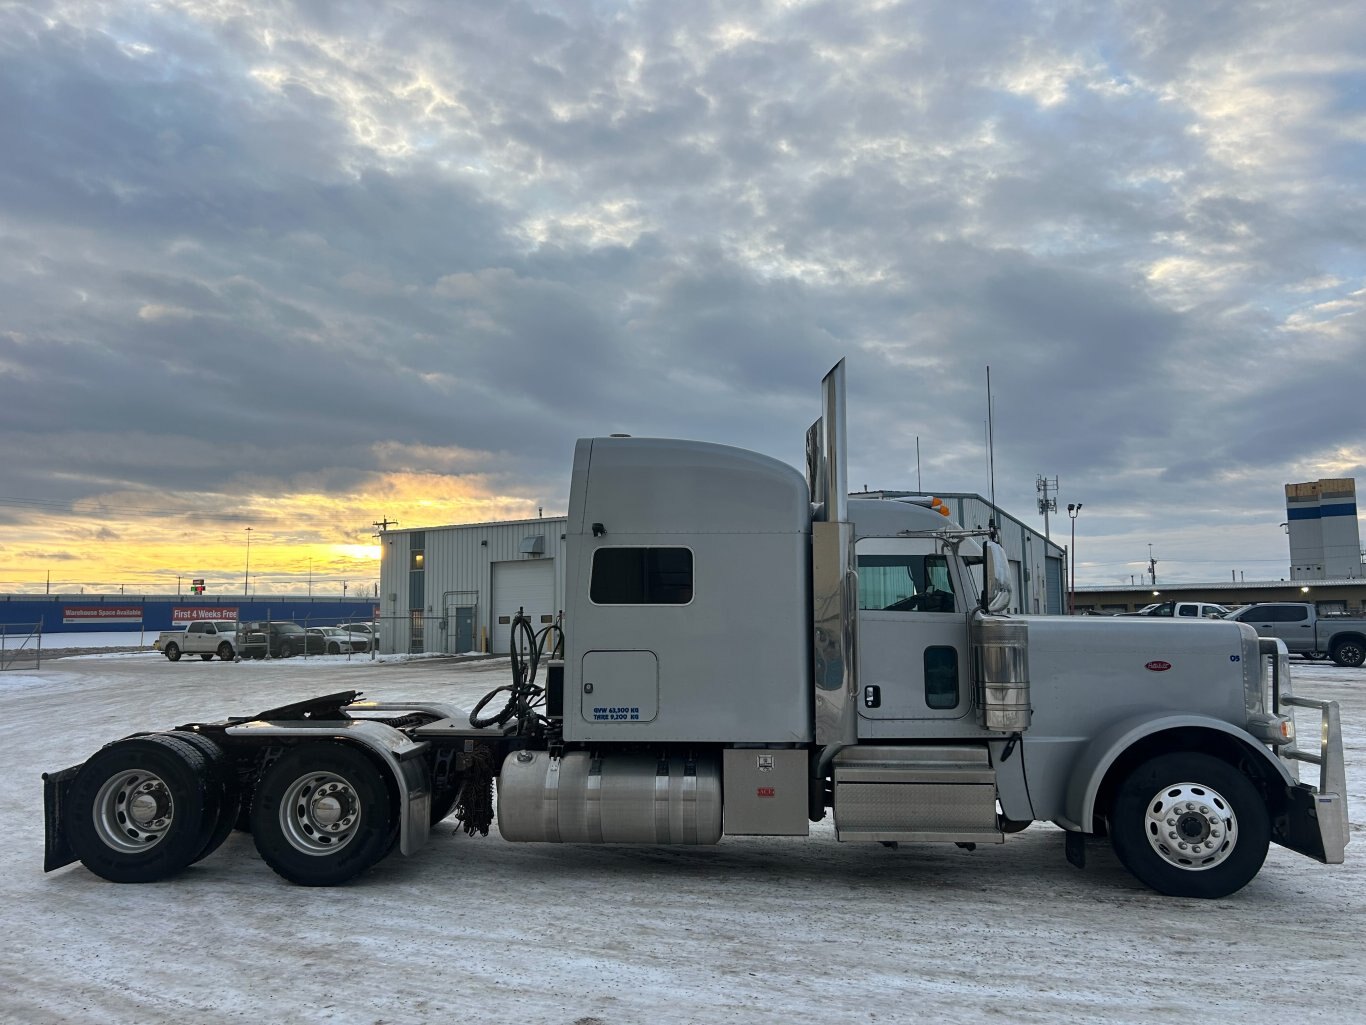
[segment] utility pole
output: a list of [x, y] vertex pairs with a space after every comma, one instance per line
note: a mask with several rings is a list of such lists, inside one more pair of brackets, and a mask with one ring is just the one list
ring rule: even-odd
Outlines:
[[249, 570], [250, 548], [252, 527], [249, 526], [245, 528], [246, 536], [246, 558], [244, 572], [244, 597], [249, 596]]
[[1071, 572], [1071, 584], [1069, 606], [1069, 614], [1075, 615], [1075, 577], [1076, 561], [1075, 528], [1076, 519], [1082, 508], [1082, 502], [1067, 504], [1067, 512], [1071, 520], [1071, 546], [1069, 552], [1069, 561]]
[[1056, 498], [1050, 496], [1050, 492], [1056, 494], [1058, 487], [1058, 480], [1056, 476], [1050, 480], [1039, 474], [1036, 478], [1036, 491], [1040, 494], [1037, 502], [1038, 510], [1044, 517], [1046, 539], [1051, 539], [1049, 528], [1049, 512], [1057, 512], [1057, 505]]
[[371, 524], [381, 532], [387, 531], [390, 526], [395, 526], [399, 525], [399, 521], [395, 520], [392, 521], [388, 520], [386, 516], [382, 521], [375, 521]]
[[1152, 554], [1152, 544], [1149, 542], [1149, 569], [1151, 580], [1151, 586], [1156, 588], [1156, 568], [1157, 562]]

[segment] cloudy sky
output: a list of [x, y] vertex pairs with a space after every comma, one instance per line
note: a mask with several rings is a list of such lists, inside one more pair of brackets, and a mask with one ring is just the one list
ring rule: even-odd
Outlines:
[[206, 577], [210, 593], [241, 588], [247, 532], [260, 589], [374, 581], [374, 521], [420, 526], [564, 512], [573, 439], [606, 432], [695, 437], [756, 449], [798, 465], [824, 371], [847, 357], [852, 488], [915, 488], [928, 490], [987, 492], [985, 367], [991, 366], [997, 499], [1006, 510], [1038, 527], [1035, 478], [1059, 478], [1059, 503], [1079, 502], [1077, 583], [1129, 582], [1156, 555], [1160, 582], [1288, 577], [1283, 484], [1366, 472], [1366, 22], [1358, 2], [743, 2], [212, 0], [25, 0], [0, 7], [0, 590], [170, 589], [177, 575]]

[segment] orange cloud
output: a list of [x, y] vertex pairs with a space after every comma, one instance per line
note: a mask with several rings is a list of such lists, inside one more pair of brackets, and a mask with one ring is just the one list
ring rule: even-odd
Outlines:
[[204, 578], [209, 594], [242, 594], [248, 567], [248, 526], [250, 530], [250, 588], [258, 593], [305, 594], [341, 594], [344, 580], [350, 595], [372, 590], [380, 575], [376, 523], [385, 519], [404, 528], [532, 517], [538, 512], [535, 499], [501, 493], [486, 476], [413, 472], [376, 474], [352, 491], [337, 494], [310, 489], [309, 482], [295, 482], [293, 490], [280, 490], [279, 481], [252, 480], [237, 494], [116, 492], [78, 502], [72, 510], [6, 509], [12, 521], [0, 536], [0, 591], [43, 591], [50, 576], [52, 593], [92, 592], [172, 593], [188, 591], [192, 578]]

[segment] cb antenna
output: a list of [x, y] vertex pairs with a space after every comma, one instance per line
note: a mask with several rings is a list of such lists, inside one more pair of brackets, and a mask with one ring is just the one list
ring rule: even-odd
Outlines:
[[986, 376], [988, 424], [987, 437], [989, 472], [989, 488], [991, 511], [989, 522], [990, 537], [996, 541], [997, 534], [996, 511], [997, 511], [994, 478], [994, 429], [990, 369], [989, 363], [986, 367]]

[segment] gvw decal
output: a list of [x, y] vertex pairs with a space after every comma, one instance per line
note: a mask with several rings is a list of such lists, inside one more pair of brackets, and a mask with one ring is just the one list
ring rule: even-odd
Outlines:
[[1163, 660], [1154, 660], [1146, 663], [1145, 668], [1150, 671], [1159, 672], [1169, 671], [1172, 667], [1171, 663]]

